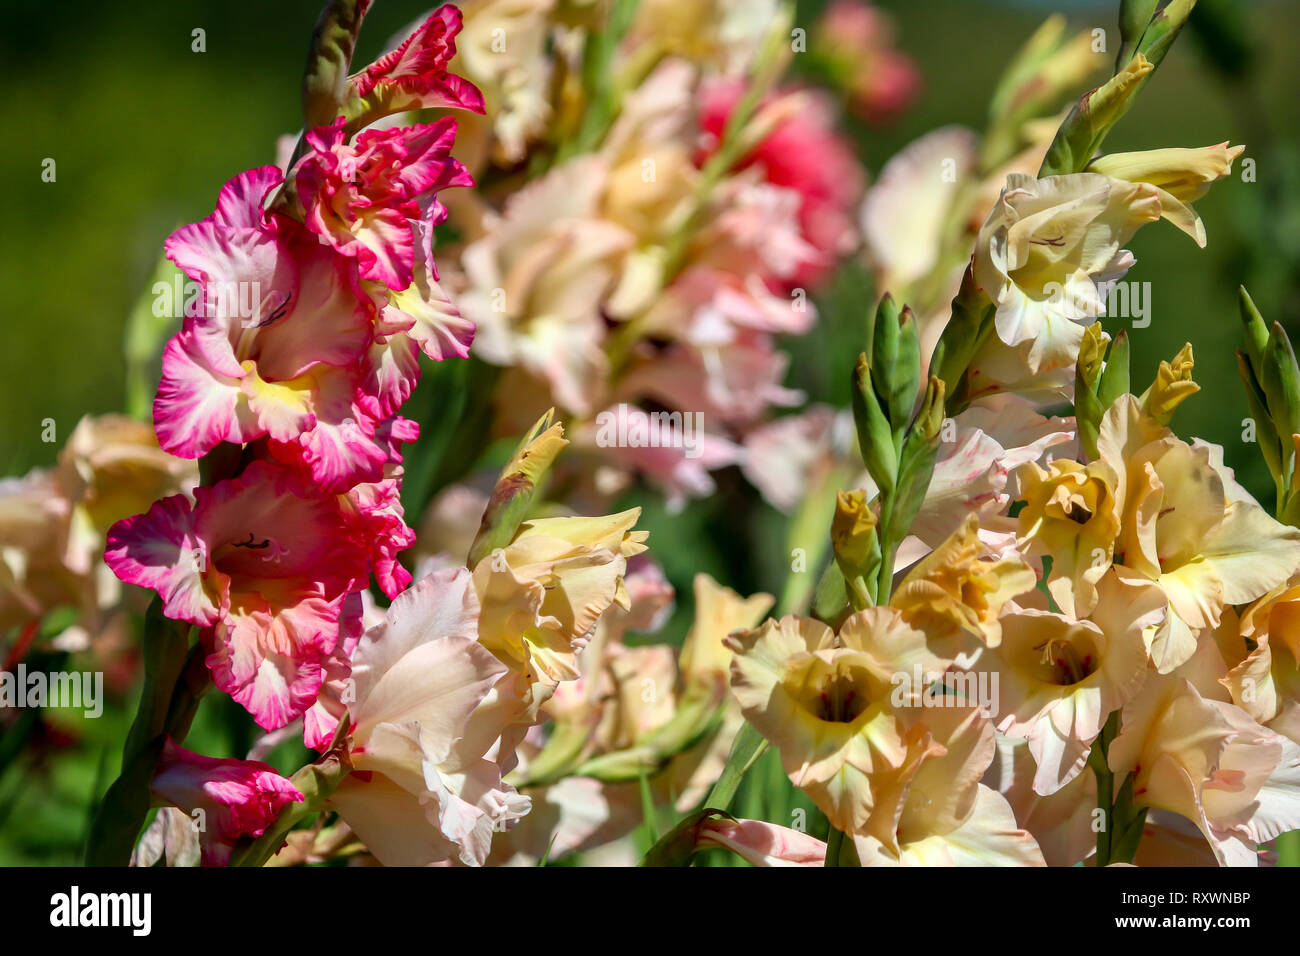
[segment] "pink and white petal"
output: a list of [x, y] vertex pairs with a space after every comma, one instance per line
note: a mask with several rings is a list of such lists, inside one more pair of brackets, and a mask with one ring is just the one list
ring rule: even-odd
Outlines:
[[380, 480], [387, 459], [387, 450], [375, 441], [376, 425], [374, 418], [354, 402], [359, 393], [354, 377], [355, 370], [320, 366], [314, 375], [317, 385], [314, 400], [315, 424], [311, 430], [300, 434], [293, 442], [271, 442], [271, 452], [278, 460], [297, 466], [327, 492], [341, 493], [358, 483]]
[[[218, 622], [210, 631], [209, 640], [212, 651], [205, 660], [217, 687], [229, 694], [251, 714], [258, 725], [267, 730], [275, 730], [302, 716], [315, 700], [323, 681], [322, 656], [318, 648], [309, 644], [304, 646], [286, 636], [284, 621], [263, 603], [243, 600], [244, 606], [233, 608], [230, 622]], [[249, 607], [249, 602], [262, 605]]]
[[196, 339], [190, 331], [182, 331], [168, 342], [162, 357], [162, 376], [153, 406], [155, 427], [161, 448], [179, 457], [195, 459], [201, 457], [223, 441], [242, 443], [260, 437], [258, 424], [241, 393], [240, 378], [226, 375], [212, 368], [197, 348]]
[[338, 623], [339, 637], [332, 652], [322, 662], [322, 686], [316, 700], [303, 716], [303, 739], [306, 746], [323, 752], [332, 740], [341, 718], [347, 711], [347, 705], [343, 699], [352, 670], [351, 657], [364, 630], [364, 615], [365, 603], [360, 590], [349, 594], [343, 603]]
[[420, 379], [419, 348], [407, 333], [399, 332], [382, 341], [376, 340], [371, 346], [366, 359], [366, 378], [359, 401], [374, 419], [387, 419], [395, 414], [413, 392]]
[[715, 846], [729, 849], [754, 866], [825, 866], [826, 843], [802, 832], [757, 820], [736, 820], [712, 816], [702, 824], [698, 832], [697, 847]]
[[212, 219], [215, 223], [229, 227], [256, 229], [265, 225], [263, 212], [266, 196], [284, 179], [280, 169], [273, 165], [267, 165], [242, 172], [227, 182], [220, 190]]
[[431, 360], [441, 361], [453, 355], [462, 358], [468, 357], [476, 328], [474, 321], [462, 315], [459, 310], [450, 300], [424, 265], [417, 262], [411, 283], [406, 289], [390, 294], [389, 305], [384, 311], [385, 318], [410, 324], [405, 330]]
[[211, 583], [203, 579], [209, 560], [207, 545], [198, 532], [192, 507], [185, 495], [173, 495], [155, 502], [146, 513], [121, 520], [109, 529], [104, 560], [121, 580], [155, 590], [162, 598], [164, 615], [202, 625], [212, 624], [218, 618], [225, 595], [221, 593], [224, 577], [214, 574]]

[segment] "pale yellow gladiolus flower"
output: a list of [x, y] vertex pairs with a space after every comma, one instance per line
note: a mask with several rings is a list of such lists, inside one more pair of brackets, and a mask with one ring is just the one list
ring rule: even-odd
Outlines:
[[732, 654], [724, 642], [730, 633], [755, 628], [772, 606], [774, 599], [771, 594], [759, 593], [745, 597], [713, 580], [709, 575], [701, 573], [693, 578], [695, 606], [693, 623], [682, 646], [680, 668], [683, 684], [705, 683], [725, 688]]
[[1113, 468], [1105, 462], [1093, 462], [1086, 465], [1070, 460], [1053, 460], [1046, 469], [1030, 461], [1019, 468], [1020, 495], [1027, 503], [1020, 513], [1018, 533], [1029, 555], [1051, 555], [1052, 563], [1047, 583], [1054, 600], [1067, 614], [1085, 616], [1097, 603], [1097, 583], [1110, 566], [1119, 526], [1116, 487], [1118, 480]]
[[523, 522], [510, 544], [483, 558], [474, 569], [474, 585], [483, 607], [479, 628], [482, 643], [507, 664], [525, 672], [530, 683], [553, 684], [580, 676], [576, 655], [585, 644], [601, 614], [615, 603], [627, 610], [630, 604], [623, 581], [628, 558], [645, 550], [646, 532], [632, 530], [641, 509], [632, 509], [612, 516], [544, 518]]

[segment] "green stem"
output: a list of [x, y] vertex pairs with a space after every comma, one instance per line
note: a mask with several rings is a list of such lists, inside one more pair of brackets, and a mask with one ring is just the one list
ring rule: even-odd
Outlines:
[[1103, 867], [1112, 862], [1113, 837], [1117, 831], [1119, 822], [1115, 818], [1114, 789], [1114, 776], [1108, 765], [1108, 746], [1118, 729], [1120, 712], [1116, 711], [1111, 714], [1103, 728], [1102, 732], [1094, 742], [1088, 761], [1096, 777], [1098, 808], [1102, 811], [1101, 826], [1096, 835], [1096, 867]]
[[291, 831], [305, 819], [318, 811], [351, 771], [351, 765], [346, 743], [349, 721], [346, 716], [340, 723], [330, 749], [316, 761], [299, 769], [290, 779], [304, 797], [303, 801], [286, 805], [273, 823], [256, 839], [243, 841], [232, 853], [228, 866], [251, 867], [262, 867], [277, 853]]
[[832, 825], [828, 836], [824, 867], [839, 867], [845, 833]]
[[85, 860], [88, 866], [127, 866], [137, 837], [152, 806], [150, 786], [167, 737], [180, 744], [188, 732], [202, 697], [212, 685], [201, 643], [189, 649], [187, 641], [190, 625], [163, 617], [160, 600], [156, 597], [146, 616], [142, 646], [145, 665], [145, 678], [138, 709], [124, 746], [121, 771], [104, 796], [89, 828]]
[[738, 732], [732, 746], [726, 766], [709, 794], [704, 806], [711, 809], [727, 810], [743, 778], [767, 749], [768, 741], [747, 721]]

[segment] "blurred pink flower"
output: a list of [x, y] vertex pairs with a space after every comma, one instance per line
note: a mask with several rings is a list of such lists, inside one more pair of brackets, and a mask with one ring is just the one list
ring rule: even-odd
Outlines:
[[869, 123], [882, 123], [894, 119], [910, 105], [920, 88], [920, 74], [911, 59], [894, 48], [894, 28], [889, 16], [865, 0], [833, 0], [815, 27], [814, 49], [830, 60], [832, 70], [849, 93], [851, 106]]
[[[801, 198], [799, 220], [803, 237], [816, 253], [812, 261], [800, 265], [791, 284], [815, 283], [827, 275], [840, 257], [855, 245], [854, 212], [864, 190], [864, 172], [848, 143], [833, 127], [833, 115], [826, 101], [808, 91], [784, 94], [799, 98], [741, 163], [741, 168], [757, 168], [769, 184], [796, 191]], [[743, 89], [741, 82], [728, 80], [709, 83], [703, 88], [699, 123], [707, 141], [696, 157], [700, 165], [716, 150]]]

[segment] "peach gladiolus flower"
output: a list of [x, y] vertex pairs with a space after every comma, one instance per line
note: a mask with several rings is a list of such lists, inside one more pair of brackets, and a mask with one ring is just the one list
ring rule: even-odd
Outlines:
[[965, 634], [973, 637], [990, 647], [996, 647], [1001, 641], [1000, 612], [1010, 600], [1034, 588], [1036, 581], [1034, 571], [1018, 555], [989, 560], [983, 556], [986, 550], [978, 535], [979, 525], [976, 516], [970, 515], [949, 539], [915, 565], [890, 597], [890, 606], [898, 609], [909, 624], [924, 631], [932, 641], [954, 640]]
[[1059, 614], [1029, 609], [1005, 615], [1002, 620], [1003, 643], [992, 656], [999, 673], [1001, 713], [998, 728], [1003, 735], [1026, 738], [1037, 769], [1033, 784], [1034, 792], [1047, 795], [1061, 789], [1083, 770], [1092, 744], [1109, 715], [1136, 696], [1149, 670], [1144, 630], [1159, 623], [1165, 614], [1165, 602], [1157, 587], [1127, 588], [1113, 575], [1107, 575], [1100, 584], [1100, 599], [1090, 619], [1078, 621]]
[[1300, 744], [1300, 584], [1294, 579], [1275, 588], [1241, 614], [1239, 634], [1250, 641], [1249, 646], [1242, 642], [1240, 659], [1228, 661], [1233, 667], [1219, 680], [1231, 693], [1232, 701], [1260, 723]]
[[1224, 606], [1249, 603], [1288, 579], [1300, 566], [1300, 530], [1279, 524], [1254, 501], [1223, 464], [1221, 450], [1204, 444], [1188, 445], [1147, 415], [1132, 395], [1119, 398], [1102, 420], [1098, 445], [1101, 458], [1117, 475], [1115, 502], [1120, 521], [1113, 562], [1121, 579], [1136, 586], [1155, 581], [1166, 596], [1170, 611], [1164, 624], [1150, 637], [1151, 659], [1161, 673], [1168, 673], [1193, 656], [1199, 630], [1218, 627]]
[[935, 744], [906, 789], [897, 794], [893, 816], [880, 815], [885, 826], [873, 826], [870, 831], [853, 835], [862, 866], [934, 866], [1043, 865], [1043, 858], [1032, 836], [1019, 827], [1005, 798], [979, 782], [995, 756], [995, 737], [991, 723], [975, 706], [907, 707], [905, 714], [914, 725], [927, 727]]
[[1153, 678], [1143, 693], [1123, 709], [1121, 731], [1109, 748], [1109, 766], [1118, 776], [1133, 772], [1135, 805], [1171, 811], [1194, 822], [1209, 843], [1221, 865], [1257, 865], [1257, 846], [1286, 831], [1300, 828], [1300, 746], [1254, 722], [1246, 712], [1231, 704], [1204, 698], [1187, 678], [1173, 674]]
[[942, 671], [946, 663], [929, 650], [924, 634], [906, 624], [897, 610], [877, 607], [860, 611], [846, 620], [838, 633], [816, 620], [792, 616], [767, 621], [759, 629], [729, 636], [726, 643], [735, 653], [732, 663], [732, 688], [747, 720], [778, 748], [786, 774], [827, 814], [833, 825], [846, 832], [866, 831], [879, 809], [892, 824], [896, 810], [888, 795], [903, 792], [926, 756], [943, 751], [924, 726], [905, 724], [892, 705], [897, 673]]

